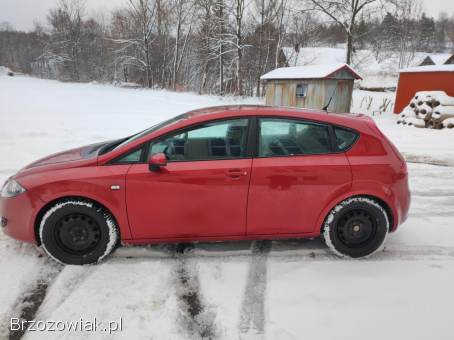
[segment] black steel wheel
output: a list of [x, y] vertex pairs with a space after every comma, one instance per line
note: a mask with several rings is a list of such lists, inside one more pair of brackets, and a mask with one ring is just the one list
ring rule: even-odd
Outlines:
[[101, 239], [101, 230], [97, 222], [88, 215], [77, 213], [72, 213], [61, 218], [57, 223], [54, 229], [55, 235], [55, 239], [59, 247], [66, 252], [78, 255], [91, 251], [98, 245]]
[[389, 222], [386, 212], [378, 202], [369, 198], [361, 197], [354, 197], [342, 202], [331, 211], [325, 222], [323, 234], [326, 243], [337, 255], [357, 258], [371, 255], [383, 247], [389, 228]]
[[113, 251], [119, 240], [119, 235], [117, 226], [111, 214], [106, 211], [92, 202], [80, 200], [68, 200], [56, 204], [45, 213], [41, 221], [39, 232], [42, 245], [46, 252], [53, 258], [62, 263], [80, 265], [98, 262]]

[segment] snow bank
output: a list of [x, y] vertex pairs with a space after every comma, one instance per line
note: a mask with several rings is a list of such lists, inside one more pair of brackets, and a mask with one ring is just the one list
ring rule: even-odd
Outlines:
[[12, 74], [14, 73], [8, 68], [3, 66], [0, 66], [0, 76], [6, 76]]

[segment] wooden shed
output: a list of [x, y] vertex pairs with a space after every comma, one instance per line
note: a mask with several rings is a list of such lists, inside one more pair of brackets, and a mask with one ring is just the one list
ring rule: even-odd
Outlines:
[[265, 95], [266, 105], [296, 107], [300, 107], [312, 109], [322, 109], [327, 106], [328, 111], [333, 112], [350, 112], [354, 80], [358, 79], [362, 79], [358, 73], [346, 64], [329, 64], [325, 65], [316, 65], [278, 68], [262, 76], [261, 80], [266, 81], [266, 93]]
[[394, 109], [394, 113], [400, 113], [410, 102], [415, 93], [421, 91], [444, 91], [450, 96], [454, 96], [454, 64], [447, 64], [443, 65], [434, 65], [414, 67], [401, 70], [399, 74], [399, 78]]

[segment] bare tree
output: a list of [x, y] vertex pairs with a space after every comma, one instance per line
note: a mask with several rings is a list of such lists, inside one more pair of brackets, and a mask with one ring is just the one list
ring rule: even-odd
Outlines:
[[234, 47], [236, 51], [236, 55], [235, 84], [235, 92], [240, 96], [244, 94], [243, 89], [243, 71], [242, 67], [243, 57], [243, 49], [245, 46], [243, 45], [244, 35], [244, 30], [243, 32], [245, 5], [245, 0], [234, 0], [232, 8], [232, 12], [234, 19], [234, 34], [235, 38]]
[[270, 54], [270, 44], [271, 38], [269, 35], [270, 27], [273, 25], [277, 15], [278, 0], [255, 0], [255, 6], [254, 10], [257, 14], [257, 17], [253, 16], [258, 27], [258, 40], [256, 44], [256, 48], [258, 56], [257, 57], [256, 76], [256, 96], [261, 96], [261, 85], [260, 76], [265, 72]]
[[390, 0], [391, 5], [393, 8], [394, 14], [397, 19], [399, 26], [399, 31], [397, 36], [399, 57], [399, 68], [408, 67], [414, 58], [419, 46], [418, 36], [416, 34], [416, 20], [421, 16], [421, 3], [417, 0]]
[[347, 45], [346, 56], [346, 63], [350, 64], [352, 60], [354, 33], [359, 14], [372, 4], [379, 0], [339, 0], [335, 1], [329, 0], [309, 0], [313, 5], [315, 10], [317, 10], [323, 13], [340, 26], [345, 31]]
[[282, 45], [285, 38], [286, 32], [286, 20], [288, 17], [288, 9], [289, 11], [288, 4], [289, 4], [287, 0], [279, 0], [279, 4], [278, 7], [276, 24], [278, 31], [278, 38], [276, 46], [275, 57], [275, 68], [279, 67], [279, 59], [280, 53], [282, 49]]
[[112, 40], [119, 46], [115, 52], [117, 55], [116, 62], [125, 65], [136, 67], [144, 71], [145, 75], [143, 82], [145, 87], [153, 87], [152, 68], [153, 66], [151, 53], [152, 43], [155, 37], [153, 33], [156, 24], [155, 20], [156, 2], [149, 0], [128, 0], [129, 9], [126, 13], [117, 14], [116, 20], [124, 22], [121, 25], [122, 29], [128, 29], [129, 32], [122, 31], [120, 37], [116, 37]]
[[225, 90], [224, 83], [224, 56], [225, 52], [224, 50], [225, 44], [224, 40], [226, 25], [226, 7], [225, 0], [217, 0], [216, 5], [216, 21], [217, 31], [218, 51], [219, 79], [219, 91], [220, 95], [224, 95], [224, 88]]
[[71, 65], [72, 79], [78, 81], [80, 80], [79, 59], [81, 51], [81, 46], [83, 19], [85, 15], [85, 1], [81, 0], [60, 0], [57, 9], [51, 10], [48, 19], [51, 26], [51, 49], [53, 50], [53, 54], [57, 55], [59, 59]]
[[[193, 23], [194, 17], [194, 5], [191, 1], [187, 0], [174, 0], [174, 13], [176, 24], [176, 31], [172, 72], [172, 86], [173, 90], [176, 90], [178, 74], [187, 48], [189, 38], [192, 32]], [[184, 32], [184, 27], [188, 25], [186, 32]]]

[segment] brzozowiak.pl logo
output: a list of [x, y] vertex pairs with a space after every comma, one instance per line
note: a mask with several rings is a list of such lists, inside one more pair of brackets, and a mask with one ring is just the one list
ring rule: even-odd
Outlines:
[[123, 321], [122, 317], [116, 320], [102, 321], [94, 317], [90, 319], [79, 318], [81, 319], [73, 321], [55, 320], [25, 320], [18, 318], [10, 318], [10, 333], [19, 332], [85, 332], [94, 333], [98, 332], [111, 334], [117, 332], [122, 332], [123, 328]]

